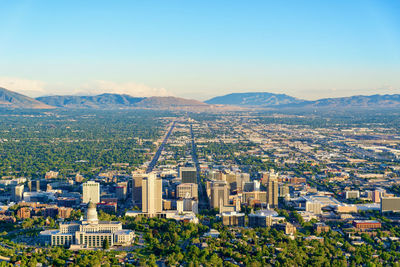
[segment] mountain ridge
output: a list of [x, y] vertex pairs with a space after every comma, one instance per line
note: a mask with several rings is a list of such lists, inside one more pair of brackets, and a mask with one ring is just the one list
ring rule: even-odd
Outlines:
[[249, 92], [245, 93], [231, 93], [226, 95], [220, 96], [215, 97], [205, 101], [205, 103], [212, 104], [235, 105], [248, 107], [255, 106], [277, 106], [287, 104], [298, 103], [304, 100], [302, 100], [285, 94], [277, 94], [266, 92]]
[[138, 97], [133, 97], [129, 95], [125, 94], [117, 94], [105, 93], [100, 95], [88, 96], [84, 96], [66, 95], [44, 96], [36, 98], [36, 100], [43, 102], [43, 103], [61, 108], [90, 108], [94, 109], [99, 108], [118, 108], [131, 107], [145, 98]]
[[215, 97], [204, 102], [192, 99], [188, 99], [171, 96], [159, 97], [155, 96], [149, 97], [136, 97], [125, 94], [104, 93], [99, 95], [89, 96], [64, 95], [48, 96], [39, 97], [35, 99], [7, 89], [0, 87], [0, 108], [16, 108], [49, 109], [57, 108], [74, 109], [166, 109], [175, 110], [198, 111], [248, 110], [257, 109], [307, 109], [311, 108], [316, 109], [325, 109], [342, 108], [346, 109], [355, 108], [400, 108], [400, 94], [390, 94], [358, 95], [346, 97], [329, 98], [325, 98], [314, 100], [307, 100], [301, 99], [284, 94], [277, 94], [265, 92], [233, 93]]
[[0, 107], [7, 108], [22, 108], [43, 109], [48, 109], [55, 108], [52, 106], [44, 103], [35, 99], [16, 92], [7, 89], [2, 87], [0, 87]]
[[194, 107], [199, 108], [204, 108], [209, 106], [209, 105], [197, 100], [188, 99], [170, 96], [160, 97], [155, 96], [151, 97], [135, 97], [125, 94], [120, 94], [104, 93], [104, 94], [92, 96], [45, 96], [36, 98], [37, 100], [47, 104], [61, 108], [72, 108], [79, 109], [83, 108], [100, 109], [124, 109], [128, 108], [165, 109], [181, 109]]
[[[390, 94], [358, 95], [346, 97], [325, 98], [314, 100], [307, 100], [291, 97], [285, 94], [262, 93], [257, 92], [253, 93], [236, 93], [215, 97], [209, 100], [205, 101], [206, 103], [221, 104], [228, 103], [232, 105], [247, 107], [270, 108], [282, 109], [285, 108], [379, 108], [383, 106], [387, 108], [396, 108], [400, 107], [400, 94]], [[247, 98], [251, 95], [256, 96], [260, 95], [268, 97], [256, 105], [248, 105], [248, 102], [242, 100], [242, 98]], [[283, 96], [284, 101], [275, 101], [276, 96]], [[232, 95], [235, 95], [236, 102], [232, 101]]]

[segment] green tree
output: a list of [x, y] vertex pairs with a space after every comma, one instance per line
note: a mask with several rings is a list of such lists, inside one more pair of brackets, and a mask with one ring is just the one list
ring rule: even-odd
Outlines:
[[102, 248], [105, 250], [109, 249], [110, 245], [109, 246], [108, 238], [105, 238], [103, 241]]

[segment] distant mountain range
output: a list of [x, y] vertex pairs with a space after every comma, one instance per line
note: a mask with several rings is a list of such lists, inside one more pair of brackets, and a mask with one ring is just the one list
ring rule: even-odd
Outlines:
[[333, 108], [386, 108], [396, 108], [400, 107], [400, 94], [386, 95], [380, 95], [376, 94], [376, 95], [365, 96], [361, 95], [348, 97], [334, 98], [327, 98], [314, 101], [305, 101], [300, 103], [298, 107]]
[[106, 93], [106, 94], [97, 95], [93, 96], [73, 96], [69, 95], [65, 96], [45, 96], [36, 98], [36, 100], [40, 101], [48, 105], [57, 107], [68, 108], [89, 108], [94, 109], [115, 108], [119, 108], [136, 107], [134, 106], [145, 98], [133, 97], [128, 95], [122, 94], [110, 94]]
[[261, 106], [270, 107], [290, 104], [299, 103], [303, 101], [294, 97], [283, 94], [276, 94], [264, 92], [259, 92], [255, 93], [235, 93], [229, 94], [222, 96], [215, 97], [209, 100], [204, 103], [213, 104], [233, 105], [240, 106], [248, 107], [257, 106]]
[[400, 94], [388, 95], [378, 95], [363, 96], [361, 95], [357, 96], [333, 98], [328, 98], [316, 100], [314, 101], [304, 100], [289, 96], [285, 94], [260, 93], [256, 92], [257, 93], [238, 93], [228, 94], [223, 96], [215, 97], [209, 100], [204, 103], [213, 104], [231, 105], [245, 107], [270, 108], [400, 108]]
[[49, 105], [64, 108], [74, 108], [109, 109], [136, 108], [161, 109], [169, 109], [190, 108], [195, 107], [202, 108], [209, 105], [199, 101], [175, 97], [134, 97], [124, 94], [109, 94], [104, 94], [93, 96], [52, 96], [38, 97], [37, 100]]
[[344, 109], [353, 108], [400, 108], [400, 94], [386, 95], [357, 96], [334, 98], [328, 98], [311, 101], [300, 99], [284, 94], [276, 94], [263, 92], [247, 93], [236, 93], [215, 97], [204, 102], [194, 100], [175, 97], [135, 97], [124, 94], [112, 94], [108, 93], [92, 96], [47, 96], [39, 97], [35, 99], [0, 87], [0, 108], [20, 108], [43, 109], [59, 108], [70, 109], [163, 109], [194, 111], [210, 111], [254, 109], [281, 109], [294, 108], [298, 109], [319, 108], [335, 109], [340, 108]]

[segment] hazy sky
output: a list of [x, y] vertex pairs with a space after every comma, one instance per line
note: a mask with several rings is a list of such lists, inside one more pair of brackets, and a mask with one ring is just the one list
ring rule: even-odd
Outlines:
[[135, 96], [170, 95], [202, 99], [233, 92], [262, 91], [287, 94], [306, 99], [364, 94], [400, 93], [400, 1], [370, 0], [267, 1], [203, 0], [199, 1], [143, 0], [117, 1], [87, 1], [17, 0], [0, 2], [0, 85], [32, 96], [55, 94], [93, 94], [105, 92], [127, 93]]

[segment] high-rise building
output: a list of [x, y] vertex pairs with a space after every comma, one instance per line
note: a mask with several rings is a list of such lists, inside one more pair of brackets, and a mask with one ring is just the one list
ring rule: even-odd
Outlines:
[[22, 184], [18, 185], [16, 185], [12, 187], [11, 192], [12, 196], [11, 194], [12, 199], [14, 202], [18, 202], [22, 200], [23, 198], [24, 189], [24, 185]]
[[128, 188], [127, 182], [120, 182], [122, 183], [118, 183], [116, 187], [116, 195], [118, 200], [125, 200], [127, 196], [127, 186]]
[[141, 208], [142, 206], [142, 181], [146, 174], [133, 172], [132, 175], [132, 198], [133, 204]]
[[239, 192], [243, 191], [243, 186], [244, 188], [245, 183], [250, 181], [250, 175], [247, 173], [237, 173], [236, 176], [236, 188], [238, 192]]
[[262, 205], [266, 205], [267, 203], [267, 192], [263, 191], [252, 191], [250, 192], [244, 192], [242, 195], [242, 200], [246, 205], [250, 205], [252, 206], [257, 204]]
[[248, 173], [230, 172], [225, 172], [223, 173], [222, 174], [222, 179], [220, 180], [223, 180], [227, 182], [230, 190], [232, 192], [238, 192], [242, 191], [245, 183], [250, 181], [250, 176]]
[[290, 197], [290, 193], [289, 186], [286, 184], [280, 183], [279, 186], [278, 191], [279, 189], [279, 196], [281, 197], [285, 197], [289, 195]]
[[177, 194], [177, 198], [198, 198], [198, 185], [193, 183], [182, 183], [176, 187]]
[[222, 173], [221, 171], [209, 170], [207, 173], [207, 178], [211, 180], [223, 180], [222, 177]]
[[40, 180], [32, 180], [28, 181], [28, 187], [30, 192], [37, 192], [41, 191], [40, 188]]
[[176, 203], [177, 206], [176, 209], [178, 213], [182, 213], [186, 211], [193, 212], [197, 214], [198, 212], [198, 202], [197, 200], [187, 199], [183, 199], [181, 200], [177, 200]]
[[376, 190], [372, 191], [372, 201], [375, 203], [380, 203], [381, 199], [381, 192], [379, 190]]
[[262, 177], [261, 182], [264, 186], [265, 185], [267, 184], [269, 180], [278, 180], [279, 174], [280, 173], [275, 173], [275, 171], [276, 170], [272, 169], [268, 172], [264, 172]]
[[260, 190], [260, 182], [256, 180], [254, 180], [250, 182], [245, 182], [243, 185], [243, 189], [242, 187], [243, 192], [247, 192], [258, 191]]
[[211, 185], [211, 207], [220, 209], [224, 206], [228, 204], [228, 186], [226, 181], [213, 181]]
[[269, 206], [273, 208], [277, 208], [278, 206], [278, 197], [279, 193], [278, 186], [278, 181], [276, 178], [270, 177], [267, 182], [266, 184], [267, 194], [267, 204], [269, 204]]
[[87, 203], [92, 202], [96, 204], [100, 202], [100, 184], [96, 182], [92, 181], [89, 181], [83, 184], [82, 185], [82, 192], [83, 198], [82, 202], [85, 203]]
[[197, 172], [195, 167], [180, 167], [179, 171], [180, 173], [180, 178], [182, 179], [182, 183], [193, 183], [197, 184]]
[[156, 173], [153, 172], [146, 175], [142, 180], [142, 212], [150, 215], [151, 216], [162, 212], [162, 179], [156, 177]]
[[311, 212], [315, 214], [322, 214], [322, 206], [321, 202], [315, 201], [306, 201], [306, 211]]

